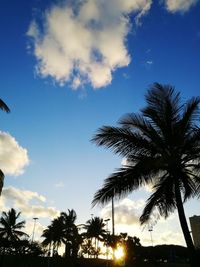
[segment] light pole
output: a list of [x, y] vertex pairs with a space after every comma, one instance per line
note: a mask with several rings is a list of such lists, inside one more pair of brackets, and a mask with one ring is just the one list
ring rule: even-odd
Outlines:
[[114, 237], [115, 233], [115, 224], [114, 211], [114, 194], [112, 197], [112, 234]]
[[106, 222], [106, 228], [107, 236], [106, 249], [106, 255], [107, 263], [107, 267], [108, 267], [108, 232], [109, 234], [108, 229], [108, 222], [110, 221], [109, 217], [108, 219], [103, 220]]
[[153, 239], [152, 234], [153, 230], [153, 226], [148, 224], [148, 230], [150, 233], [151, 241], [153, 247]]
[[31, 243], [33, 243], [34, 239], [35, 230], [36, 222], [38, 219], [39, 218], [35, 217], [32, 219], [34, 220], [33, 231], [32, 235], [32, 239]]

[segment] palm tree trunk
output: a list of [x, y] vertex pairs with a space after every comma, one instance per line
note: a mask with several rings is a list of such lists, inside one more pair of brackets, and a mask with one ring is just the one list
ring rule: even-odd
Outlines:
[[184, 210], [183, 203], [180, 190], [177, 182], [175, 189], [176, 202], [178, 213], [180, 223], [185, 240], [188, 250], [189, 254], [191, 267], [196, 267], [196, 263], [195, 265], [196, 259], [196, 253], [195, 249], [190, 233], [187, 222]]
[[51, 248], [52, 242], [50, 242], [49, 245], [48, 255], [50, 258], [51, 254]]
[[96, 253], [95, 258], [98, 258], [98, 251], [97, 253], [98, 247], [97, 242], [97, 238], [95, 236], [95, 245]]
[[97, 245], [96, 249], [97, 253], [97, 259], [99, 255], [98, 252], [99, 254], [98, 248], [99, 250], [99, 239], [97, 237]]

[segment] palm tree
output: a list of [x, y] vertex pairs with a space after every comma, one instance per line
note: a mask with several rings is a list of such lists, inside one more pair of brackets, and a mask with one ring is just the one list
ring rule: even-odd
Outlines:
[[64, 240], [64, 232], [63, 221], [61, 217], [60, 217], [53, 219], [50, 225], [44, 230], [42, 236], [45, 239], [42, 241], [42, 245], [45, 247], [49, 246], [49, 254], [50, 256], [51, 248], [52, 244], [53, 246], [53, 256], [57, 251], [58, 253], [58, 249], [61, 245]]
[[[104, 204], [111, 200], [113, 195], [118, 199], [122, 197], [144, 185], [152, 185], [153, 192], [147, 202], [140, 219], [141, 224], [146, 223], [151, 218], [152, 212], [156, 209], [160, 215], [166, 217], [177, 208], [181, 227], [190, 254], [195, 255], [194, 245], [189, 231], [183, 205], [190, 197], [200, 197], [200, 130], [197, 124], [199, 117], [199, 109], [200, 97], [194, 97], [184, 103], [181, 102], [180, 93], [176, 92], [172, 86], [155, 83], [150, 88], [145, 96], [146, 102], [146, 107], [142, 109], [139, 114], [133, 113], [125, 115], [119, 122], [120, 126], [116, 127], [104, 126], [98, 130], [92, 141], [101, 146], [112, 149], [116, 153], [126, 158], [126, 165], [122, 167], [105, 179], [103, 187], [96, 192], [93, 201], [93, 205], [100, 204]], [[193, 257], [191, 256], [191, 263], [194, 267]]]
[[2, 215], [0, 219], [0, 235], [1, 237], [6, 239], [9, 241], [14, 241], [12, 242], [19, 241], [21, 237], [28, 237], [28, 235], [20, 230], [21, 229], [25, 227], [25, 221], [23, 221], [17, 222], [18, 219], [21, 213], [22, 212], [17, 213], [15, 209], [11, 208], [8, 212], [2, 212]]
[[68, 213], [64, 212], [61, 212], [61, 215], [60, 215], [63, 221], [64, 235], [65, 253], [65, 257], [77, 257], [77, 255], [80, 243], [80, 237], [78, 233], [78, 229], [76, 225], [75, 226], [75, 222], [77, 218], [76, 212], [72, 209], [68, 209]]
[[[10, 112], [10, 110], [8, 106], [6, 105], [4, 101], [0, 99], [0, 109], [8, 113]], [[4, 174], [0, 169], [0, 196], [2, 191], [4, 180]]]
[[51, 247], [53, 246], [53, 255], [57, 252], [62, 243], [65, 245], [65, 256], [68, 257], [77, 257], [78, 249], [79, 251], [79, 246], [82, 240], [80, 235], [79, 235], [77, 226], [75, 225], [75, 221], [77, 217], [76, 213], [73, 209], [71, 210], [68, 209], [68, 213], [64, 212], [61, 212], [59, 216], [53, 220], [52, 221], [50, 225], [44, 230], [42, 236], [44, 239], [42, 243], [42, 245], [46, 247], [49, 246], [49, 256], [51, 251]]
[[87, 230], [86, 234], [87, 238], [93, 238], [95, 239], [96, 255], [98, 258], [98, 242], [100, 241], [104, 241], [104, 237], [106, 236], [106, 230], [104, 228], [106, 225], [102, 219], [98, 217], [95, 217], [87, 221], [84, 228]]

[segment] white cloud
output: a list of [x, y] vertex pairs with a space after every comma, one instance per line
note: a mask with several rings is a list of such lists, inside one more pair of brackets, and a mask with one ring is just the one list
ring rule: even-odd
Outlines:
[[[34, 240], [40, 240], [42, 233], [49, 221], [58, 216], [60, 211], [53, 207], [47, 206], [47, 202], [44, 196], [32, 191], [26, 190], [21, 189], [13, 187], [7, 187], [2, 190], [2, 194], [0, 200], [0, 207], [1, 211], [8, 211], [12, 206], [17, 212], [21, 212], [20, 220], [25, 220], [26, 222], [24, 230], [29, 236], [32, 241], [33, 235], [33, 228], [34, 230]], [[33, 217], [37, 217], [38, 219], [35, 224], [35, 230]]]
[[64, 187], [64, 183], [61, 181], [57, 183], [56, 182], [55, 187], [59, 188], [63, 188]]
[[[118, 224], [128, 224], [126, 225], [138, 224], [139, 222], [139, 218], [141, 214], [142, 208], [143, 208], [145, 203], [143, 199], [135, 201], [126, 198], [116, 204], [115, 202], [115, 208], [114, 206], [115, 212], [115, 223]], [[108, 205], [102, 209], [101, 214], [102, 217], [106, 219], [107, 218], [111, 218], [111, 206], [110, 204]]]
[[184, 12], [188, 11], [191, 7], [195, 5], [200, 0], [165, 0], [165, 4], [168, 11], [173, 13], [178, 12]]
[[[117, 203], [114, 204], [115, 208], [115, 233], [118, 234], [122, 232], [127, 233], [131, 236], [136, 236], [140, 238], [142, 245], [148, 246], [152, 244], [151, 236], [152, 234], [153, 243], [154, 245], [163, 244], [170, 244], [185, 245], [183, 235], [181, 231], [180, 224], [178, 220], [178, 216], [176, 212], [165, 219], [161, 217], [159, 219], [156, 210], [151, 217], [151, 223], [144, 225], [140, 226], [139, 218], [145, 205], [145, 201], [142, 199], [135, 201], [127, 198]], [[101, 210], [100, 216], [105, 219], [112, 218], [111, 211], [111, 206], [110, 204]], [[112, 221], [109, 221], [108, 226], [110, 232], [112, 227], [111, 228]], [[149, 232], [150, 227], [154, 231]]]
[[146, 64], [151, 65], [153, 64], [153, 61], [152, 60], [148, 60], [147, 59]]
[[131, 59], [126, 46], [126, 39], [131, 27], [128, 15], [134, 12], [136, 23], [141, 17], [148, 12], [151, 6], [152, 0], [101, 0], [93, 0], [77, 1], [64, 1], [64, 3], [52, 6], [45, 14], [42, 28], [41, 29], [35, 19], [30, 25], [27, 35], [33, 38], [34, 48], [34, 54], [37, 59], [37, 65], [36, 67], [37, 73], [43, 77], [51, 77], [61, 85], [69, 82], [74, 90], [86, 83], [90, 83], [94, 88], [98, 88], [111, 84], [113, 71], [118, 68], [127, 66]]
[[28, 153], [26, 149], [22, 148], [15, 139], [14, 137], [13, 137], [9, 134], [4, 132], [0, 132], [0, 168], [4, 173], [5, 174], [12, 175], [16, 176], [22, 174], [24, 171], [24, 169], [29, 163]]
[[3, 193], [2, 195], [8, 199], [13, 199], [15, 201], [20, 204], [27, 203], [33, 199], [38, 200], [41, 202], [45, 202], [46, 200], [44, 196], [40, 195], [37, 192], [33, 192], [28, 190], [24, 190], [13, 187], [8, 187], [3, 189]]
[[[147, 228], [145, 231], [141, 233], [142, 240], [142, 244], [145, 245], [152, 245], [152, 242], [153, 240], [153, 245], [172, 244], [177, 245], [185, 245], [185, 241], [184, 240], [183, 235], [180, 230], [181, 229], [176, 229], [178, 232], [175, 231], [171, 225], [167, 230], [165, 227], [161, 230], [161, 229], [154, 228], [154, 230], [150, 232], [149, 232]], [[151, 241], [151, 237], [152, 239]], [[167, 226], [167, 223], [166, 224]]]
[[44, 196], [40, 195], [36, 192], [33, 192], [28, 190], [24, 190], [13, 187], [8, 187], [3, 189], [2, 194], [0, 201], [0, 205], [2, 209], [8, 209], [8, 205], [17, 209], [21, 211], [23, 215], [24, 216], [29, 218], [34, 217], [52, 218], [57, 216], [60, 212], [53, 207], [46, 207], [45, 202], [46, 204], [46, 199]]
[[[157, 224], [152, 227], [152, 231], [151, 233], [154, 245], [155, 244], [168, 244], [185, 245], [185, 243], [183, 235], [178, 218], [178, 214], [175, 212], [166, 219], [162, 218], [161, 217]], [[150, 244], [151, 240], [150, 231], [147, 235], [148, 228], [147, 226], [144, 230], [143, 241]]]

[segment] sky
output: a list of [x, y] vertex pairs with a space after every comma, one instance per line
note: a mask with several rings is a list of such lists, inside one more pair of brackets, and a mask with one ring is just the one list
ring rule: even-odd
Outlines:
[[[12, 111], [8, 114], [0, 112], [0, 167], [5, 174], [4, 186], [0, 201], [0, 211], [7, 211], [12, 207], [22, 212], [22, 216], [26, 221], [26, 230], [31, 236], [33, 229], [33, 218], [37, 216], [35, 239], [39, 239], [43, 229], [61, 212], [73, 208], [77, 214], [77, 223], [84, 223], [93, 216], [99, 216], [105, 219], [110, 218], [110, 205], [92, 208], [91, 204], [94, 194], [102, 185], [105, 178], [121, 165], [123, 159], [103, 148], [96, 147], [90, 140], [101, 125], [116, 125], [122, 115], [131, 112], [137, 112], [145, 105], [144, 95], [149, 86], [155, 82], [172, 85], [180, 92], [184, 101], [199, 94], [200, 44], [200, 0], [192, 0], [78, 0], [20, 0], [0, 0], [0, 30], [1, 34], [0, 51], [0, 98], [4, 100]], [[140, 237], [142, 245], [151, 245], [151, 237], [147, 227], [139, 226], [139, 217], [150, 193], [148, 188], [143, 188], [129, 195], [115, 204], [116, 216], [116, 233], [125, 232]], [[161, 219], [153, 223], [153, 244], [178, 244], [185, 245], [176, 212], [166, 220]], [[187, 218], [199, 212], [199, 200], [190, 200], [185, 206]], [[111, 231], [111, 221], [108, 226]]]

